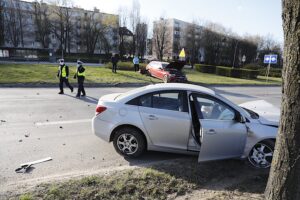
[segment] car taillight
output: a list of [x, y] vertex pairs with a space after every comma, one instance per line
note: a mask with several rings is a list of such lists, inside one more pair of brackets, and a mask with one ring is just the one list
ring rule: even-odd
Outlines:
[[106, 110], [107, 108], [103, 106], [97, 106], [96, 109], [96, 115], [98, 115]]

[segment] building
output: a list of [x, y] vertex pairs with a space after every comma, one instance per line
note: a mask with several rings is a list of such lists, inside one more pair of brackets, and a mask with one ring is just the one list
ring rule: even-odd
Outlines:
[[41, 2], [28, 2], [16, 0], [2, 0], [0, 3], [0, 11], [1, 27], [2, 27], [0, 36], [0, 46], [2, 50], [1, 56], [7, 55], [7, 49], [13, 49], [14, 54], [25, 53], [32, 50], [30, 54], [39, 50], [48, 50], [54, 53], [64, 52], [65, 53], [82, 53], [91, 55], [94, 54], [106, 54], [118, 52], [119, 38], [119, 34], [118, 15], [103, 13], [96, 9], [92, 11], [74, 7], [65, 7], [52, 5]]
[[[199, 38], [203, 27], [187, 22], [172, 18], [173, 19], [165, 19], [161, 18], [160, 20], [154, 21], [153, 28], [152, 54], [158, 58], [159, 50], [160, 46], [164, 43], [164, 47], [163, 56], [164, 59], [176, 59], [179, 55], [182, 48], [185, 48], [188, 57], [192, 54], [188, 49], [196, 49], [189, 46], [193, 46], [189, 42], [192, 36], [195, 41], [194, 45], [197, 45], [196, 53], [195, 57], [200, 60], [204, 58], [204, 50], [200, 46], [200, 45], [196, 39]], [[193, 32], [193, 34], [190, 33]]]

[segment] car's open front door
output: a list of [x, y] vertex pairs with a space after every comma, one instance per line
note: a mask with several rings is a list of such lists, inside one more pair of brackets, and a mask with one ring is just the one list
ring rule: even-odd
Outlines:
[[[242, 155], [246, 139], [247, 131], [245, 124], [241, 123], [236, 120], [236, 111], [228, 105], [216, 98], [211, 96], [195, 93], [190, 96], [190, 104], [193, 104], [196, 111], [196, 113], [199, 123], [193, 123], [194, 128], [195, 132], [195, 138], [200, 146], [200, 151], [198, 160], [199, 162], [204, 161], [215, 160], [229, 158], [238, 157]], [[195, 128], [200, 125], [199, 129]]]

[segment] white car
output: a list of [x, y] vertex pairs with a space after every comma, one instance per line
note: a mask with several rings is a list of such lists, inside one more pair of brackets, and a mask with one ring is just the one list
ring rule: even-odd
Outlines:
[[270, 121], [251, 110], [245, 107], [255, 108], [255, 104], [261, 104], [262, 102], [247, 103], [242, 107], [235, 104], [210, 89], [195, 85], [175, 83], [169, 83], [167, 84], [159, 84], [138, 88], [125, 93], [119, 93], [102, 96], [99, 100], [96, 110], [96, 114], [92, 121], [92, 128], [94, 133], [102, 139], [108, 142], [113, 142], [114, 147], [118, 153], [124, 156], [135, 157], [139, 156], [146, 150], [192, 154], [199, 154], [198, 162], [205, 161], [232, 158], [248, 159], [252, 165], [258, 168], [266, 168], [270, 166], [273, 155], [274, 147], [278, 126], [279, 112], [276, 120]]

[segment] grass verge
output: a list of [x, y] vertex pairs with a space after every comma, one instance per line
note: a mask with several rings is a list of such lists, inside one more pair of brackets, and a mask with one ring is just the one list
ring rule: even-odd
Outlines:
[[[18, 64], [0, 64], [0, 84], [43, 84], [48, 83], [53, 84], [58, 83], [58, 79], [56, 77], [58, 67], [53, 65], [37, 64], [32, 65]], [[143, 75], [133, 71], [124, 71], [118, 70], [116, 74], [113, 74], [110, 69], [103, 67], [92, 67], [86, 66], [86, 83], [108, 84], [131, 83], [139, 83], [143, 84], [156, 83], [163, 82], [155, 78]], [[264, 77], [259, 76], [257, 80], [252, 80], [233, 78], [229, 77], [219, 76], [212, 74], [203, 73], [193, 70], [185, 69], [184, 71], [186, 74], [188, 79], [191, 83], [200, 84], [207, 84], [230, 85], [267, 85], [271, 84], [276, 85], [281, 85], [281, 79], [271, 77], [267, 83]], [[75, 83], [76, 80], [72, 78], [75, 73], [76, 67], [74, 66], [70, 66], [70, 74], [69, 79], [71, 83]]]
[[198, 164], [194, 157], [187, 157], [175, 161], [162, 163], [146, 168], [136, 168], [132, 170], [128, 170], [113, 172], [111, 174], [92, 176], [60, 182], [41, 184], [35, 187], [25, 194], [16, 194], [8, 199], [20, 199], [24, 200], [39, 199], [121, 199], [174, 199], [177, 197], [184, 199], [264, 199], [263, 194], [266, 185], [268, 174], [268, 170], [256, 170], [252, 168], [240, 161], [234, 160], [229, 160], [210, 162]]

